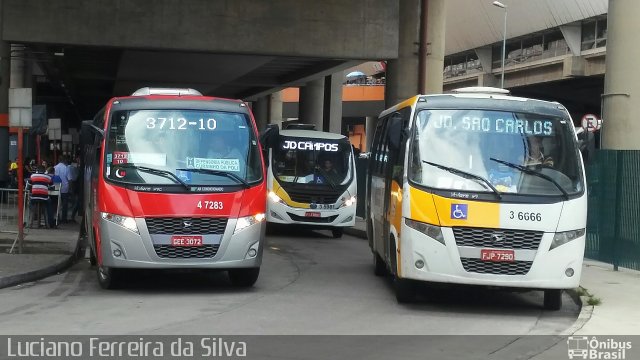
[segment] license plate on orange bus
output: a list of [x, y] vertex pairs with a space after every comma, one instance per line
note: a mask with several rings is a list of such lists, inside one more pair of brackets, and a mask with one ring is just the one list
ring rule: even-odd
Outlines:
[[202, 246], [203, 244], [203, 240], [202, 236], [172, 236], [171, 239], [171, 244], [172, 246], [181, 247], [195, 247]]
[[305, 215], [305, 217], [320, 217], [321, 215], [321, 213], [319, 212], [306, 212]]
[[481, 249], [481, 261], [498, 262], [515, 262], [515, 255], [514, 250], [503, 250]]

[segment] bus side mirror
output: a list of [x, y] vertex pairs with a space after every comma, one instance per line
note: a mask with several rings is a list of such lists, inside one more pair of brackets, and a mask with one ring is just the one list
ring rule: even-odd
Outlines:
[[578, 133], [578, 143], [580, 152], [583, 158], [583, 162], [586, 164], [590, 164], [593, 158], [595, 151], [595, 136], [593, 132], [587, 131], [583, 131]]
[[80, 137], [81, 144], [85, 145], [93, 144], [97, 135], [100, 139], [104, 139], [104, 130], [99, 128], [94, 125], [92, 120], [86, 120], [82, 122]]
[[261, 133], [259, 139], [264, 149], [272, 147], [276, 144], [277, 138], [279, 134], [279, 128], [277, 124], [268, 124], [266, 129]]

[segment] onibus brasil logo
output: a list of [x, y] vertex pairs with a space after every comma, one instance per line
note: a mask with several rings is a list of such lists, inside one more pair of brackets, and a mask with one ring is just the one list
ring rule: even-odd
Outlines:
[[599, 340], [594, 336], [590, 338], [587, 336], [569, 336], [567, 340], [568, 352], [569, 359], [617, 359], [615, 360], [626, 359], [626, 351], [631, 349], [632, 345], [630, 341], [619, 341], [609, 338], [605, 340]]

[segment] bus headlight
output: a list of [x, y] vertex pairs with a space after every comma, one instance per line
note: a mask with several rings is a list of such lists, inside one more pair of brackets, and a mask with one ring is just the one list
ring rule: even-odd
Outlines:
[[352, 197], [346, 199], [341, 206], [342, 207], [349, 207], [355, 204], [356, 202], [356, 196], [352, 196]]
[[265, 220], [265, 214], [263, 213], [258, 213], [258, 214], [250, 216], [238, 218], [234, 232], [234, 234], [239, 232], [250, 226], [261, 222]]
[[442, 233], [441, 227], [421, 222], [405, 218], [405, 222], [407, 226], [420, 232], [430, 237], [443, 244], [445, 244], [444, 237]]
[[128, 230], [139, 234], [138, 228], [134, 218], [109, 213], [101, 212], [101, 218], [118, 225]]
[[272, 202], [277, 203], [285, 204], [283, 200], [274, 192], [269, 190], [268, 197]]
[[553, 250], [555, 248], [581, 237], [585, 234], [585, 229], [583, 228], [581, 229], [568, 231], [557, 233], [555, 234], [551, 245], [549, 250]]

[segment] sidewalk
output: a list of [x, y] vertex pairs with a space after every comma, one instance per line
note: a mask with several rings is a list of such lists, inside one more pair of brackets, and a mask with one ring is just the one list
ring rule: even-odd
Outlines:
[[[581, 280], [581, 287], [585, 288], [593, 297], [601, 299], [601, 304], [596, 306], [588, 305], [586, 297], [582, 297], [582, 310], [579, 317], [573, 327], [567, 330], [563, 335], [640, 335], [640, 313], [639, 309], [640, 299], [640, 272], [632, 270], [620, 268], [620, 271], [613, 271], [613, 265], [585, 259]], [[356, 218], [356, 223], [354, 227], [345, 229], [346, 234], [366, 239], [366, 222], [361, 218]]]
[[13, 255], [8, 253], [15, 238], [16, 234], [0, 233], [0, 288], [12, 286], [22, 283], [33, 281], [57, 273], [67, 267], [73, 262], [77, 247], [78, 239], [79, 224], [63, 224], [57, 229], [26, 229], [23, 253], [17, 254], [17, 245]]

